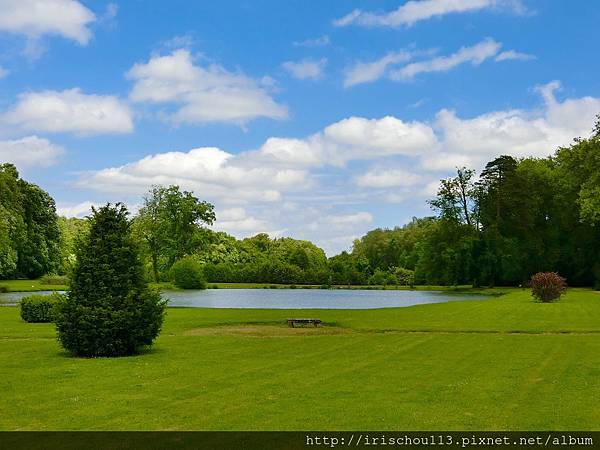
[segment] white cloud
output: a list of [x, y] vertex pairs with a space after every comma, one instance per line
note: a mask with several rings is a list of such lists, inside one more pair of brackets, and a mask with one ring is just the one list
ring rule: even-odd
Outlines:
[[459, 153], [448, 153], [442, 150], [441, 152], [424, 155], [421, 160], [422, 167], [428, 170], [445, 172], [444, 171], [452, 170], [458, 167], [467, 167], [472, 165], [473, 161], [471, 157], [467, 155]]
[[130, 110], [126, 104], [114, 96], [91, 95], [82, 93], [80, 89], [76, 88], [63, 91], [44, 91], [21, 94], [17, 103], [12, 109], [0, 116], [0, 124], [10, 125], [26, 131], [47, 132], [68, 132], [85, 135], [128, 133], [134, 129]]
[[274, 234], [278, 234], [278, 230], [272, 230], [269, 226], [268, 222], [263, 219], [260, 219], [248, 214], [245, 208], [238, 207], [219, 210], [217, 214], [217, 219], [215, 223], [212, 227], [215, 231], [224, 231], [235, 236], [240, 237], [252, 236], [261, 233]]
[[537, 88], [544, 100], [544, 107], [540, 110], [508, 110], [486, 113], [470, 119], [460, 119], [454, 111], [442, 110], [436, 115], [436, 125], [440, 138], [440, 153], [435, 153], [425, 156], [423, 160], [424, 167], [434, 170], [447, 170], [457, 166], [469, 165], [478, 169], [493, 157], [503, 154], [508, 154], [519, 157], [534, 156], [549, 156], [557, 147], [567, 145], [576, 137], [589, 135], [596, 115], [600, 110], [600, 98], [586, 97], [557, 101], [554, 92], [560, 88], [560, 83], [555, 81]]
[[0, 31], [24, 35], [31, 39], [36, 39], [46, 34], [57, 35], [74, 40], [83, 46], [89, 42], [91, 35], [88, 25], [96, 19], [95, 14], [78, 1], [72, 0], [0, 0]]
[[368, 119], [357, 117], [350, 117], [326, 127], [323, 133], [325, 140], [336, 146], [335, 159], [342, 161], [354, 159], [372, 159], [379, 156], [402, 155], [414, 155], [430, 150], [436, 146], [436, 138], [430, 126], [420, 122], [406, 122], [391, 116], [387, 116], [380, 119]]
[[501, 44], [491, 39], [486, 39], [473, 46], [467, 47], [463, 47], [455, 53], [448, 56], [444, 56], [436, 57], [431, 59], [412, 63], [390, 73], [390, 78], [394, 80], [409, 80], [422, 73], [439, 72], [446, 72], [462, 64], [469, 63], [475, 66], [481, 64], [486, 60], [495, 56], [501, 48]]
[[264, 163], [297, 166], [320, 166], [329, 165], [342, 166], [353, 160], [366, 160], [395, 155], [414, 155], [436, 146], [437, 142], [432, 128], [426, 124], [418, 122], [404, 122], [394, 117], [387, 116], [380, 119], [368, 119], [360, 117], [351, 117], [329, 125], [322, 131], [301, 139], [279, 138], [269, 138], [257, 152], [249, 152], [248, 156], [256, 158]]
[[495, 59], [498, 62], [510, 60], [516, 60], [525, 61], [537, 59], [535, 55], [518, 52], [514, 50], [507, 50], [509, 51], [504, 51], [497, 55]]
[[177, 184], [217, 204], [217, 227], [241, 237], [264, 231], [273, 235], [282, 234], [315, 241], [331, 254], [349, 246], [353, 237], [360, 235], [374, 225], [372, 205], [402, 202], [421, 205], [436, 192], [439, 179], [452, 173], [456, 167], [465, 165], [480, 171], [486, 162], [502, 154], [548, 157], [560, 145], [569, 145], [574, 136], [588, 136], [600, 107], [600, 98], [589, 97], [557, 99], [558, 81], [536, 88], [544, 101], [535, 108], [494, 111], [464, 118], [454, 111], [443, 109], [429, 122], [406, 122], [391, 116], [375, 119], [351, 117], [332, 124], [313, 134], [302, 138], [271, 137], [256, 149], [235, 154], [216, 148], [201, 148], [183, 152], [158, 153], [126, 165], [83, 174], [77, 186], [115, 194], [141, 195], [153, 184]]
[[322, 58], [318, 60], [310, 59], [305, 59], [296, 62], [292, 61], [287, 61], [282, 64], [283, 68], [289, 72], [294, 78], [301, 79], [317, 79], [321, 77], [327, 62], [327, 58]]
[[[176, 184], [214, 202], [219, 206], [229, 205], [224, 214], [218, 214], [216, 227], [241, 237], [265, 231], [272, 235], [287, 233], [294, 236], [316, 239], [307, 224], [319, 227], [319, 242], [330, 251], [335, 251], [342, 242], [333, 246], [340, 234], [347, 235], [365, 232], [373, 217], [367, 212], [338, 214], [334, 210], [325, 215], [322, 208], [338, 208], [365, 202], [365, 197], [351, 192], [340, 192], [331, 186], [331, 177], [320, 178], [312, 169], [332, 170], [331, 165], [338, 166], [343, 179], [351, 181], [343, 165], [351, 160], [372, 160], [400, 155], [418, 156], [421, 148], [429, 148], [437, 143], [432, 129], [425, 124], [402, 121], [392, 117], [373, 119], [352, 117], [330, 125], [321, 131], [303, 139], [281, 138], [269, 138], [257, 149], [234, 154], [215, 148], [199, 148], [184, 152], [158, 153], [128, 164], [83, 174], [75, 185], [80, 188], [121, 195], [142, 195], [153, 184]], [[282, 207], [268, 206], [277, 201]]]
[[314, 166], [324, 163], [324, 158], [323, 149], [319, 142], [319, 138], [299, 139], [283, 138], [271, 137], [262, 145], [258, 154], [268, 160], [272, 160], [286, 164], [302, 166]]
[[200, 192], [204, 195], [231, 203], [237, 203], [251, 200], [265, 202], [279, 201], [281, 197], [281, 190], [300, 190], [308, 184], [306, 171], [289, 168], [277, 168], [258, 165], [246, 165], [234, 155], [217, 148], [208, 147], [193, 149], [187, 152], [170, 152], [150, 155], [136, 162], [117, 167], [109, 168], [87, 174], [78, 181], [78, 186], [106, 192], [125, 192], [135, 194], [145, 193], [152, 184], [164, 185], [177, 184], [183, 188]]
[[0, 66], [0, 79], [3, 78], [9, 74], [9, 71]]
[[89, 201], [79, 202], [81, 203], [71, 204], [57, 204], [57, 215], [69, 218], [75, 217], [78, 218], [82, 218], [87, 216], [91, 214], [91, 207], [99, 207], [99, 204]]
[[342, 228], [353, 227], [357, 225], [369, 224], [373, 221], [373, 217], [370, 213], [366, 212], [357, 212], [357, 213], [334, 215], [325, 216], [322, 221], [327, 224], [336, 227]]
[[400, 51], [398, 52], [391, 52], [376, 61], [368, 62], [359, 62], [350, 68], [346, 70], [344, 80], [344, 86], [349, 87], [355, 85], [374, 81], [382, 77], [385, 73], [387, 68], [391, 65], [406, 62], [412, 58], [412, 53], [404, 51]]
[[329, 45], [331, 43], [329, 35], [324, 35], [317, 38], [311, 39], [307, 39], [303, 41], [296, 41], [292, 44], [295, 46], [304, 47], [321, 47]]
[[464, 46], [454, 53], [449, 55], [432, 57], [401, 66], [402, 63], [417, 59], [417, 55], [430, 55], [435, 54], [436, 50], [420, 51], [408, 51], [390, 52], [380, 59], [369, 62], [358, 62], [344, 72], [344, 87], [350, 87], [356, 85], [375, 81], [383, 77], [396, 81], [409, 81], [421, 73], [446, 72], [468, 62], [475, 67], [492, 58], [496, 62], [511, 60], [519, 60], [524, 61], [536, 58], [535, 56], [511, 50], [500, 52], [502, 44], [491, 38], [487, 38], [472, 46]]
[[362, 235], [372, 227], [373, 217], [371, 213], [365, 211], [351, 212], [344, 211], [338, 212], [333, 212], [325, 208], [306, 207], [294, 214], [296, 222], [288, 231], [289, 235], [296, 238], [310, 240], [323, 248], [327, 255], [331, 256], [349, 248], [354, 240]]
[[343, 17], [334, 21], [334, 25], [339, 27], [351, 25], [357, 25], [367, 27], [391, 27], [410, 26], [421, 21], [450, 14], [474, 12], [489, 9], [508, 9], [517, 14], [523, 14], [527, 12], [520, 0], [412, 0], [405, 3], [392, 12], [386, 13], [379, 13], [367, 12], [357, 9]]
[[409, 187], [418, 184], [422, 178], [421, 176], [407, 171], [403, 169], [374, 169], [356, 178], [356, 184], [361, 187], [374, 188], [405, 187]]
[[194, 124], [210, 122], [232, 122], [241, 124], [260, 117], [283, 119], [287, 117], [287, 108], [277, 103], [268, 93], [260, 80], [255, 80], [240, 73], [233, 73], [216, 64], [211, 64], [204, 67], [195, 64], [189, 51], [184, 49], [179, 49], [166, 56], [154, 56], [146, 63], [135, 64], [127, 73], [127, 77], [135, 82], [130, 95], [131, 101], [170, 105], [175, 107], [175, 111], [167, 113], [168, 119], [176, 124]]
[[19, 167], [28, 167], [37, 166], [46, 167], [55, 164], [60, 156], [64, 155], [64, 151], [60, 146], [53, 144], [47, 140], [36, 136], [30, 136], [15, 140], [0, 141], [0, 161], [12, 163]]

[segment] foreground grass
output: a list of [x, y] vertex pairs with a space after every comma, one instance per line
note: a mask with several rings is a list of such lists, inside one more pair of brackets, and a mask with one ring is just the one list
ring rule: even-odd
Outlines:
[[[513, 290], [506, 295], [484, 301], [455, 302], [393, 309], [303, 311], [169, 308], [162, 335], [150, 352], [134, 357], [111, 359], [77, 359], [66, 355], [57, 344], [52, 324], [26, 324], [18, 318], [18, 308], [0, 307], [0, 430], [110, 429], [160, 430], [407, 429], [522, 429], [599, 429], [600, 417], [600, 293], [574, 289], [558, 304], [533, 303], [526, 291]], [[286, 317], [317, 316], [326, 322], [324, 328], [291, 330], [283, 325]]]

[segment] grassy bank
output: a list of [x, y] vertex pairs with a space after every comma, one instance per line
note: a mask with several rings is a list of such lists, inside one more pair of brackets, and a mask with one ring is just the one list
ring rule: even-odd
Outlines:
[[68, 290], [68, 285], [46, 284], [39, 280], [0, 280], [0, 292], [4, 291], [3, 286], [7, 291], [14, 292], [28, 292], [62, 290]]
[[[514, 290], [508, 294], [485, 301], [454, 302], [393, 309], [296, 311], [266, 310], [169, 309], [163, 332], [152, 350], [136, 357], [112, 359], [79, 359], [68, 356], [59, 347], [51, 324], [26, 324], [19, 319], [17, 307], [0, 307], [0, 430], [110, 429], [167, 430], [262, 429], [498, 429], [598, 429], [600, 414], [596, 399], [600, 397], [600, 294], [587, 290], [571, 290], [561, 303], [550, 304], [534, 303], [526, 291]], [[326, 324], [320, 329], [289, 329], [283, 324], [287, 316], [319, 316]]]
[[[301, 285], [258, 283], [208, 283], [208, 289], [317, 289], [339, 289], [362, 290], [437, 290], [445, 291], [454, 290], [460, 291], [471, 290], [473, 289], [467, 285], [461, 286], [416, 286], [412, 287], [406, 286], [398, 286], [390, 285], [386, 286], [378, 285], [366, 285], [362, 286], [354, 285], [336, 285], [327, 287], [320, 285]], [[57, 285], [45, 284], [39, 280], [0, 280], [0, 293], [4, 287], [11, 292], [28, 292], [52, 290], [68, 290], [68, 285]], [[151, 283], [152, 286], [161, 290], [175, 290], [179, 289], [169, 282], [162, 282], [160, 283]]]

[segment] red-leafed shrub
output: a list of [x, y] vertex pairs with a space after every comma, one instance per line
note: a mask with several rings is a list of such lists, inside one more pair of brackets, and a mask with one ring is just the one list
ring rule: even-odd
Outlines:
[[551, 302], [559, 299], [566, 290], [566, 280], [557, 273], [555, 272], [539, 272], [532, 276], [531, 280], [532, 296], [538, 300], [544, 302]]

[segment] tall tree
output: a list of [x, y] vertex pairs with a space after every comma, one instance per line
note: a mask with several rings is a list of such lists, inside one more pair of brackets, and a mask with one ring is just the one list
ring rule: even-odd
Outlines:
[[25, 233], [24, 239], [19, 247], [17, 269], [20, 274], [30, 278], [37, 278], [44, 274], [57, 272], [60, 266], [60, 238], [55, 203], [50, 195], [38, 187], [23, 180], [18, 180], [22, 194], [22, 201], [24, 213]]
[[214, 206], [207, 202], [201, 201], [190, 192], [181, 190], [178, 186], [173, 185], [168, 187], [158, 186], [153, 187], [144, 200], [143, 206], [140, 210], [135, 225], [136, 232], [142, 239], [150, 257], [155, 281], [159, 281], [159, 274], [161, 270], [171, 267], [175, 261], [195, 252], [204, 240], [203, 225], [211, 225], [215, 219]]
[[463, 167], [457, 169], [457, 174], [455, 177], [446, 179], [441, 181], [436, 198], [429, 201], [432, 208], [438, 212], [440, 218], [450, 220], [459, 223], [463, 223], [470, 226], [476, 225], [474, 218], [477, 216], [475, 199], [474, 170]]

